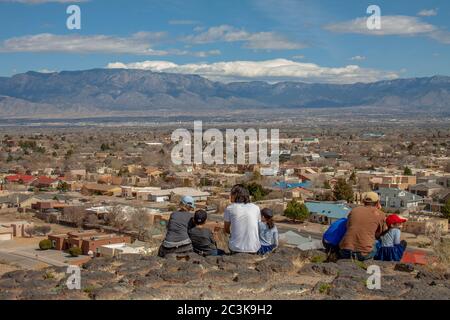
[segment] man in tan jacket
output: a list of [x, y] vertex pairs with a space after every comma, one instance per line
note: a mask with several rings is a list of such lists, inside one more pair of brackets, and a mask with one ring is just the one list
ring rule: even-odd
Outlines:
[[363, 201], [364, 205], [356, 208], [351, 211], [348, 216], [347, 229], [346, 233], [340, 243], [340, 258], [347, 259], [353, 258], [362, 261], [371, 259], [377, 254], [376, 239], [386, 230], [385, 219], [385, 215], [380, 209], [379, 195], [374, 192], [370, 192], [365, 195]]

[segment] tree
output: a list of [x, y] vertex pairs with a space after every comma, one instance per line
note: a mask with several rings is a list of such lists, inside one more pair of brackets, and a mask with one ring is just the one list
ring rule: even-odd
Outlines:
[[328, 180], [325, 180], [323, 186], [324, 189], [331, 189], [331, 188], [330, 184]]
[[348, 184], [344, 178], [339, 178], [333, 191], [333, 195], [336, 201], [337, 200], [344, 200], [348, 202], [349, 203], [353, 202], [354, 198], [354, 195], [352, 187], [350, 184]]
[[408, 176], [412, 176], [413, 174], [412, 175], [412, 170], [407, 166], [405, 166], [404, 169], [404, 175]]
[[110, 148], [109, 144], [103, 143], [102, 143], [100, 148], [101, 148], [102, 151], [105, 151], [110, 149]]
[[73, 257], [77, 257], [82, 254], [82, 252], [81, 248], [77, 247], [72, 247], [68, 250], [69, 252], [69, 254]]
[[286, 208], [284, 212], [284, 215], [289, 218], [293, 219], [294, 222], [298, 221], [302, 222], [308, 219], [310, 214], [308, 209], [305, 204], [301, 203], [294, 199], [288, 203]]
[[450, 219], [450, 200], [448, 200], [441, 210], [441, 211], [443, 214], [445, 218]]
[[135, 210], [137, 211], [132, 215], [131, 220], [131, 224], [132, 228], [138, 232], [138, 237], [139, 239], [143, 238], [147, 230], [151, 225], [149, 218], [149, 214], [147, 209], [142, 207]]
[[69, 191], [69, 186], [66, 182], [62, 181], [61, 180], [58, 184], [57, 189], [58, 190], [62, 192], [66, 192]]
[[85, 209], [82, 207], [68, 207], [64, 209], [64, 213], [63, 214], [65, 218], [69, 221], [73, 223], [78, 227], [82, 227], [86, 214]]
[[263, 199], [264, 197], [270, 193], [268, 190], [263, 188], [260, 184], [253, 182], [245, 186], [249, 191], [250, 195], [253, 197], [254, 201], [259, 201]]
[[357, 179], [355, 171], [353, 171], [350, 176], [349, 179], [349, 181], [352, 181], [354, 185], [355, 184], [357, 183]]
[[44, 239], [39, 242], [39, 248], [42, 250], [48, 250], [52, 248], [52, 242], [48, 239]]
[[44, 236], [51, 232], [51, 227], [47, 225], [43, 225], [41, 226], [33, 226], [25, 228], [24, 232], [30, 236], [32, 237], [35, 236]]

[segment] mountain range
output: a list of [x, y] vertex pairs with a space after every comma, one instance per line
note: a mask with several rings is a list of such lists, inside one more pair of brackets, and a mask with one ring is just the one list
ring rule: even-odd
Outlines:
[[23, 117], [56, 116], [67, 117], [94, 114], [110, 114], [116, 112], [123, 114], [128, 112], [164, 110], [190, 113], [195, 110], [231, 110], [269, 108], [333, 108], [369, 106], [374, 107], [400, 107], [411, 112], [418, 110], [430, 112], [450, 112], [450, 77], [444, 76], [391, 80], [372, 83], [340, 84], [315, 84], [300, 82], [280, 82], [273, 84], [259, 81], [224, 83], [211, 81], [198, 75], [160, 73], [143, 70], [115, 69], [94, 69], [81, 71], [66, 71], [51, 73], [29, 72], [8, 77], [0, 77], [0, 117]]

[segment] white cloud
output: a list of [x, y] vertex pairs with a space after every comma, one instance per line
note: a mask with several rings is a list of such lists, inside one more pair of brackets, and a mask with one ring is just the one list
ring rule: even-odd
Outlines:
[[57, 71], [53, 70], [46, 69], [45, 68], [43, 69], [38, 70], [38, 72], [43, 73], [53, 73]]
[[364, 56], [356, 55], [358, 56], [354, 56], [350, 58], [350, 60], [355, 61], [361, 61], [366, 60], [366, 57]]
[[270, 82], [289, 81], [319, 82], [326, 83], [344, 83], [371, 82], [388, 79], [394, 79], [398, 78], [398, 73], [365, 68], [354, 65], [350, 65], [342, 67], [324, 67], [311, 63], [302, 63], [284, 59], [273, 59], [275, 60], [257, 61], [234, 61], [210, 63], [186, 64], [180, 65], [167, 61], [145, 61], [125, 64], [127, 63], [116, 62], [108, 64], [107, 68], [142, 69], [157, 72], [162, 72], [188, 74], [197, 74], [212, 80], [226, 82], [238, 81], [261, 80]]
[[156, 56], [179, 55], [190, 55], [200, 57], [204, 57], [222, 54], [219, 50], [202, 51], [194, 52], [176, 49], [158, 50], [152, 48], [152, 43], [157, 43], [166, 36], [166, 32], [139, 32], [127, 37], [120, 37], [105, 35], [58, 35], [47, 33], [11, 38], [3, 41], [0, 45], [0, 52], [52, 52], [75, 53], [102, 53], [125, 54]]
[[78, 53], [108, 53], [129, 54], [152, 55], [166, 55], [167, 52], [152, 49], [148, 43], [152, 40], [157, 40], [163, 36], [163, 33], [152, 33], [140, 32], [128, 37], [119, 37], [104, 35], [58, 35], [47, 33], [11, 38], [2, 42], [0, 46], [0, 52], [55, 52]]
[[277, 50], [291, 50], [304, 48], [307, 45], [297, 42], [293, 42], [274, 32], [264, 32], [250, 33], [243, 29], [239, 29], [229, 25], [218, 26], [212, 27], [203, 32], [185, 37], [184, 41], [194, 44], [201, 44], [219, 42], [244, 42], [244, 47], [252, 49]]
[[425, 9], [421, 10], [421, 11], [417, 13], [417, 15], [425, 17], [434, 16], [436, 16], [438, 14], [438, 10], [436, 9]]
[[367, 17], [357, 18], [353, 20], [326, 25], [324, 28], [329, 31], [337, 33], [349, 33], [369, 35], [380, 36], [398, 35], [399, 36], [425, 36], [445, 44], [450, 44], [450, 32], [439, 28], [431, 24], [421, 21], [418, 17], [402, 16], [381, 16], [381, 29], [371, 30], [367, 28]]
[[370, 30], [367, 26], [367, 17], [363, 17], [352, 20], [326, 25], [324, 29], [338, 33], [352, 33], [381, 36], [388, 35], [413, 35], [430, 33], [437, 30], [436, 26], [420, 21], [417, 17], [401, 16], [381, 16], [381, 29]]

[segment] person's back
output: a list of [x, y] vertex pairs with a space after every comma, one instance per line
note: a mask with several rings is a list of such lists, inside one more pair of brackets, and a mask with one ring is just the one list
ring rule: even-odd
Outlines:
[[192, 223], [193, 214], [189, 212], [176, 211], [172, 213], [169, 219], [167, 226], [167, 231], [166, 236], [164, 242], [169, 243], [169, 245], [165, 247], [170, 247], [175, 243], [179, 245], [182, 243], [191, 243], [188, 233], [188, 229]]
[[259, 233], [260, 241], [262, 246], [272, 246], [277, 247], [278, 245], [278, 231], [276, 226], [275, 225], [271, 228], [270, 229], [266, 222], [259, 222]]
[[199, 226], [195, 226], [194, 228], [189, 229], [189, 236], [192, 242], [193, 247], [195, 252], [201, 254], [207, 255], [211, 255], [217, 249], [213, 235], [210, 229]]
[[259, 250], [261, 245], [259, 239], [259, 228], [258, 224], [261, 220], [261, 216], [259, 207], [251, 203], [233, 203], [226, 208], [224, 214], [224, 221], [231, 223], [231, 232], [229, 244], [230, 250], [234, 252], [251, 253], [255, 253]]
[[332, 223], [323, 235], [323, 243], [325, 247], [329, 250], [334, 249], [338, 247], [346, 232], [347, 228], [347, 223], [348, 219], [346, 218], [342, 218]]
[[351, 251], [361, 253], [362, 255], [366, 255], [372, 252], [375, 240], [377, 235], [380, 235], [383, 230], [385, 217], [384, 213], [373, 206], [362, 206], [353, 209], [348, 215], [347, 230], [340, 244], [340, 248]]

